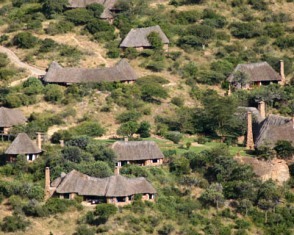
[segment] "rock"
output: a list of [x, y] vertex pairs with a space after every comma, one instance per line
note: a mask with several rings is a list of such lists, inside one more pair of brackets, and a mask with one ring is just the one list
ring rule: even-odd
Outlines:
[[276, 158], [270, 161], [264, 161], [251, 157], [237, 156], [233, 158], [238, 162], [238, 163], [251, 165], [253, 168], [254, 173], [263, 181], [265, 181], [271, 179], [276, 182], [277, 182], [277, 184], [281, 185], [286, 181], [290, 179], [290, 175], [289, 168], [285, 160], [279, 159]]

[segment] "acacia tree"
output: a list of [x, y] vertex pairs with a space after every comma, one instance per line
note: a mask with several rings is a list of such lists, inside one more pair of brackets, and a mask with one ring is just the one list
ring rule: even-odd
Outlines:
[[151, 32], [147, 37], [147, 38], [151, 45], [155, 50], [161, 50], [163, 47], [163, 43], [161, 38], [159, 34], [160, 33], [155, 32]]
[[221, 184], [219, 183], [212, 183], [201, 196], [200, 199], [202, 202], [202, 203], [210, 205], [216, 206], [217, 211], [221, 205], [222, 206], [224, 202], [223, 188]]

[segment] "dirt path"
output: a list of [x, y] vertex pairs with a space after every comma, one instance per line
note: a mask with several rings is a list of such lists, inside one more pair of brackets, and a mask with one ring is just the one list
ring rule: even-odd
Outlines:
[[18, 67], [26, 69], [30, 71], [32, 76], [36, 76], [45, 75], [45, 70], [42, 70], [27, 64], [21, 61], [20, 60], [14, 52], [7, 48], [2, 46], [0, 46], [0, 52], [3, 53], [7, 54], [8, 58], [10, 59], [10, 61]]

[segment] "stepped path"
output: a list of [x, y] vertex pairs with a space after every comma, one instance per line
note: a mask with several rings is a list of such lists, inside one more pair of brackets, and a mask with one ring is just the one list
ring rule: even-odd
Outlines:
[[[25, 63], [21, 61], [13, 51], [5, 47], [1, 46], [0, 47], [0, 51], [1, 53], [5, 53], [13, 64], [17, 67], [26, 69], [27, 70], [30, 72], [30, 76], [29, 77], [34, 76], [38, 77], [42, 75], [45, 75], [46, 71], [32, 66]], [[27, 76], [26, 78], [12, 82], [10, 85], [11, 86], [15, 86], [28, 79], [28, 77]]]

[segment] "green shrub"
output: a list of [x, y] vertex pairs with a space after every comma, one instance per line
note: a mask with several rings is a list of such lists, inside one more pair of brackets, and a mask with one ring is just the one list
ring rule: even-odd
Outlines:
[[0, 53], [0, 67], [4, 67], [8, 65], [10, 61], [7, 56], [6, 54], [2, 53]]
[[38, 79], [34, 77], [31, 77], [23, 83], [24, 92], [25, 94], [30, 95], [39, 94], [43, 92], [44, 87], [41, 81]]
[[184, 104], [184, 100], [180, 97], [174, 97], [171, 99], [171, 103], [179, 107], [182, 107]]
[[142, 114], [136, 111], [128, 111], [124, 112], [120, 114], [116, 117], [116, 119], [119, 123], [123, 123], [131, 121], [137, 121], [142, 115]]
[[190, 172], [190, 164], [188, 159], [183, 157], [173, 157], [170, 163], [169, 164], [170, 172], [172, 172], [176, 174], [176, 175], [189, 174]]
[[292, 35], [288, 35], [290, 36], [286, 36], [277, 38], [277, 39], [274, 44], [281, 48], [282, 49], [293, 48], [294, 46], [294, 36]]
[[46, 38], [46, 40], [45, 38], [42, 42], [41, 40], [41, 45], [39, 49], [39, 52], [44, 53], [45, 53], [55, 50], [55, 49], [58, 45], [54, 40]]
[[35, 47], [38, 42], [38, 39], [30, 33], [28, 32], [22, 32], [17, 34], [16, 34], [13, 39], [13, 45], [17, 46], [21, 48], [25, 48], [26, 49]]
[[64, 95], [63, 90], [60, 85], [50, 84], [45, 87], [45, 93], [44, 97], [46, 101], [54, 103], [60, 102], [62, 99]]
[[89, 227], [90, 226], [84, 225], [78, 225], [77, 229], [76, 227], [76, 231], [75, 235], [94, 235], [96, 234], [94, 229]]
[[104, 128], [97, 122], [91, 121], [86, 121], [75, 127], [70, 129], [72, 131], [78, 135], [96, 136], [102, 136], [105, 132]]
[[17, 73], [15, 69], [5, 68], [0, 68], [0, 80], [6, 80], [6, 81], [8, 80], [15, 75], [17, 74], [15, 73]]
[[150, 123], [146, 121], [142, 121], [140, 124], [140, 125], [136, 133], [141, 135], [139, 136], [142, 138], [146, 138], [150, 137], [150, 131], [151, 127]]
[[21, 230], [21, 231], [25, 231], [25, 230], [30, 224], [31, 223], [22, 216], [18, 215], [11, 215], [13, 216], [8, 216], [4, 217], [2, 222], [1, 225], [1, 230], [4, 232], [15, 232]]
[[75, 25], [71, 22], [67, 21], [60, 21], [55, 23], [51, 22], [45, 30], [47, 34], [52, 35], [60, 34], [64, 34], [73, 30], [74, 26]]
[[230, 27], [231, 27], [231, 31], [232, 35], [238, 38], [247, 38], [247, 39], [256, 37], [262, 35], [262, 26], [255, 22], [246, 23], [240, 22], [234, 22], [236, 23], [232, 23]]
[[94, 15], [94, 17], [99, 18], [104, 10], [104, 6], [101, 4], [95, 3], [94, 3], [87, 5], [86, 8], [88, 11], [92, 11]]
[[64, 13], [66, 20], [67, 20], [75, 24], [76, 25], [82, 25], [86, 24], [92, 20], [93, 20], [94, 16], [93, 12], [88, 10], [84, 8], [77, 8], [75, 9], [69, 10]]
[[167, 132], [165, 135], [165, 138], [170, 140], [176, 144], [178, 144], [183, 137], [183, 135], [179, 132], [169, 131], [171, 132]]

